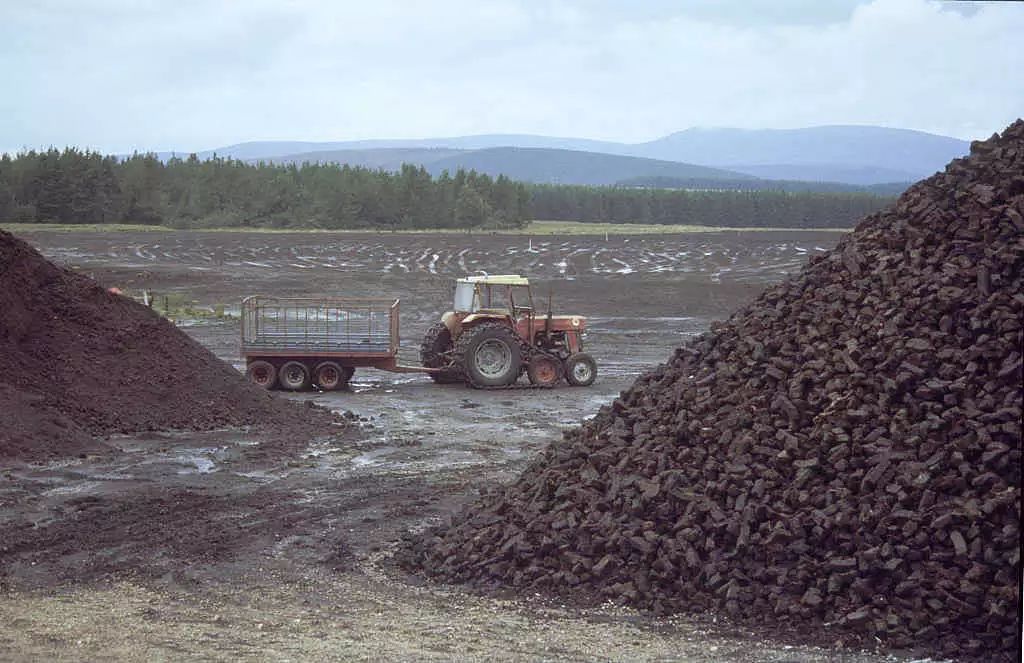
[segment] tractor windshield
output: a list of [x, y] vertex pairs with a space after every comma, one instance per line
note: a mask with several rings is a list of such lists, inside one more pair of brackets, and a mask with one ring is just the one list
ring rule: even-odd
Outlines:
[[454, 300], [454, 310], [461, 312], [473, 312], [481, 307], [475, 284], [471, 283], [459, 282], [456, 286]]

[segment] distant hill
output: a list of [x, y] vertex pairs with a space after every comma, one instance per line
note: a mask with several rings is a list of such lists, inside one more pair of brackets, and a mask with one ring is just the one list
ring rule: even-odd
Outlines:
[[268, 160], [277, 163], [330, 162], [397, 170], [403, 162], [422, 165], [433, 175], [439, 175], [446, 170], [453, 173], [459, 169], [472, 170], [496, 177], [501, 174], [518, 181], [550, 184], [611, 185], [621, 180], [642, 176], [655, 176], [712, 181], [755, 180], [752, 176], [724, 170], [676, 162], [571, 150], [534, 148], [499, 147], [473, 150], [458, 150], [438, 148], [395, 148], [319, 151], [276, 157]]
[[251, 163], [266, 161], [272, 163], [333, 163], [396, 171], [405, 163], [420, 165], [436, 177], [446, 170], [451, 173], [461, 168], [495, 176], [503, 174], [515, 180], [534, 183], [584, 185], [615, 185], [640, 188], [731, 190], [767, 190], [829, 192], [862, 192], [880, 195], [897, 195], [910, 184], [910, 180], [869, 184], [856, 184], [814, 178], [830, 171], [806, 171], [812, 176], [805, 180], [762, 178], [754, 174], [675, 162], [580, 151], [531, 148], [494, 148], [475, 150], [461, 150], [442, 148], [378, 148], [316, 151], [262, 159], [247, 159]]
[[229, 157], [243, 160], [276, 159], [314, 152], [395, 149], [432, 149], [475, 150], [499, 147], [513, 147], [559, 149], [598, 152], [612, 154], [628, 154], [628, 144], [585, 139], [552, 137], [523, 134], [487, 134], [470, 136], [420, 139], [379, 139], [333, 142], [257, 141], [231, 145], [196, 153], [199, 158], [204, 159], [216, 154], [222, 157]]
[[[685, 161], [738, 170], [776, 179], [823, 179], [812, 175], [819, 171], [828, 179], [860, 184], [900, 180], [915, 180], [932, 174], [954, 158], [967, 154], [970, 145], [967, 141], [910, 130], [867, 126], [825, 126], [788, 130], [691, 129], [635, 146], [638, 154], [653, 158]], [[798, 171], [795, 166], [812, 167]]]
[[582, 151], [555, 149], [508, 147], [499, 147], [469, 151], [450, 156], [427, 165], [427, 170], [436, 175], [445, 170], [453, 172], [459, 168], [470, 169], [494, 176], [501, 174], [520, 181], [551, 184], [611, 185], [621, 180], [642, 175], [723, 180], [754, 179], [744, 174], [685, 163]]
[[[407, 161], [427, 165], [450, 159], [442, 168], [473, 167], [488, 173], [502, 172], [532, 182], [561, 179], [566, 168], [582, 175], [574, 180], [583, 183], [610, 183], [632, 177], [688, 177], [663, 164], [674, 161], [688, 168], [702, 167], [731, 171], [733, 177], [746, 175], [766, 179], [835, 182], [860, 186], [917, 180], [943, 168], [948, 161], [969, 151], [968, 141], [918, 131], [870, 126], [826, 126], [787, 130], [689, 129], [648, 142], [632, 144], [573, 138], [515, 134], [494, 134], [441, 138], [327, 142], [263, 141], [242, 143], [197, 153], [201, 159], [216, 155], [251, 161], [262, 160], [289, 161], [306, 159], [393, 168], [403, 149]], [[639, 163], [587, 157], [587, 163], [571, 165], [577, 158], [564, 152], [645, 159], [652, 170], [643, 172], [633, 169]], [[541, 164], [540, 154], [513, 150], [552, 150], [542, 155], [556, 160], [556, 164]], [[592, 169], [598, 167], [612, 168], [607, 174]], [[499, 169], [496, 159], [509, 159]]]

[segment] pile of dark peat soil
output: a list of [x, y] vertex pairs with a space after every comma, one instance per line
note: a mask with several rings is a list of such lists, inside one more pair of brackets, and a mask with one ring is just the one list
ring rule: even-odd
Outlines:
[[36, 460], [84, 453], [102, 447], [95, 438], [116, 433], [177, 429], [198, 430], [259, 424], [293, 425], [327, 424], [331, 416], [278, 398], [247, 382], [238, 372], [159, 315], [129, 298], [110, 293], [93, 280], [50, 263], [28, 244], [5, 231], [0, 234], [0, 458]]
[[412, 538], [398, 561], [446, 581], [587, 599], [608, 599], [661, 613], [708, 610], [790, 633], [795, 629], [854, 644], [875, 642], [965, 658], [1010, 659], [1020, 646], [1020, 528], [1024, 226], [1024, 121], [1018, 120], [1002, 134], [972, 145], [971, 154], [910, 188], [892, 207], [863, 220], [833, 251], [812, 259], [802, 271], [675, 352], [667, 363], [642, 376], [591, 421], [552, 444], [513, 484], [484, 494], [450, 522]]

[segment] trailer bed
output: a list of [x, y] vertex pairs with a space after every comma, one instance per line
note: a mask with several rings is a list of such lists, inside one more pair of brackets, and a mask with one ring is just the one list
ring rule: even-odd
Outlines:
[[398, 350], [398, 325], [399, 303], [398, 299], [333, 297], [329, 298], [275, 298], [255, 296], [243, 299], [241, 313], [241, 348], [243, 356], [323, 356], [358, 359], [394, 357]]

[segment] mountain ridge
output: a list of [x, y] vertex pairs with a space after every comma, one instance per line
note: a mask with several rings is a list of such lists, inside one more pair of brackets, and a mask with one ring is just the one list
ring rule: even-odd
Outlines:
[[[196, 152], [201, 159], [217, 156], [253, 161], [294, 158], [316, 152], [394, 150], [451, 150], [467, 152], [505, 148], [564, 150], [609, 156], [630, 157], [731, 171], [736, 174], [775, 180], [831, 181], [862, 186], [920, 179], [942, 169], [950, 160], [968, 153], [969, 141], [915, 130], [865, 125], [824, 125], [797, 129], [691, 128], [641, 143], [631, 143], [529, 134], [484, 134], [436, 138], [339, 141], [252, 141]], [[386, 161], [387, 153], [362, 158], [376, 162]], [[525, 180], [536, 181], [544, 176], [533, 171]], [[658, 176], [666, 173], [648, 172], [633, 175]], [[168, 158], [171, 152], [158, 153], [158, 157]], [[602, 163], [612, 163], [601, 156]]]
[[652, 157], [688, 160], [723, 167], [740, 164], [753, 165], [785, 164], [790, 165], [810, 165], [815, 164], [868, 166], [892, 170], [905, 171], [916, 176], [929, 175], [942, 168], [954, 157], [966, 155], [970, 143], [959, 139], [912, 130], [863, 125], [826, 125], [799, 129], [775, 129], [753, 130], [729, 128], [715, 129], [688, 129], [644, 144], [644, 153]]
[[495, 177], [501, 174], [518, 181], [547, 184], [613, 185], [622, 180], [642, 176], [662, 176], [688, 179], [721, 180], [754, 180], [758, 178], [737, 172], [678, 162], [565, 149], [516, 147], [496, 147], [471, 150], [458, 150], [442, 148], [382, 148], [367, 150], [333, 150], [303, 153], [266, 159], [274, 163], [340, 163], [397, 170], [402, 163], [421, 165], [434, 177], [445, 171], [472, 170]]
[[329, 163], [396, 171], [406, 164], [423, 167], [435, 178], [445, 171], [472, 170], [495, 177], [502, 174], [512, 179], [537, 184], [559, 184], [640, 188], [748, 190], [777, 190], [795, 192], [871, 193], [877, 195], [896, 195], [909, 185], [909, 180], [894, 179], [877, 183], [846, 183], [825, 177], [828, 171], [822, 170], [817, 177], [805, 178], [771, 179], [740, 171], [716, 169], [685, 163], [597, 153], [539, 148], [491, 148], [476, 150], [459, 150], [443, 148], [377, 148], [364, 150], [331, 150], [296, 154], [262, 160], [249, 160], [250, 164], [264, 161], [277, 164]]

